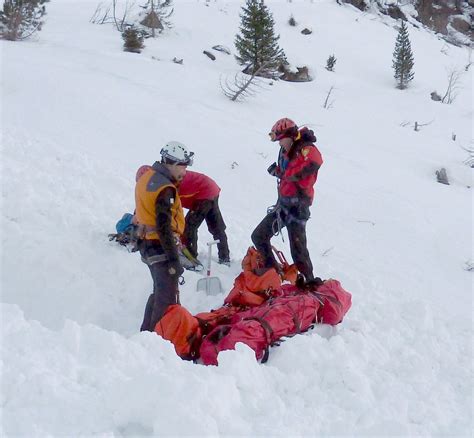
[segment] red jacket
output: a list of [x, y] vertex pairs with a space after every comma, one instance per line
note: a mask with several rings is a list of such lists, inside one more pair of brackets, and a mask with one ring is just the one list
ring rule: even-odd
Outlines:
[[314, 197], [314, 185], [317, 179], [318, 171], [323, 162], [322, 156], [319, 150], [313, 143], [316, 139], [313, 132], [304, 127], [300, 132], [300, 138], [296, 140], [288, 154], [283, 153], [280, 157], [278, 170], [281, 179], [279, 189], [280, 198], [291, 198], [292, 202], [298, 200], [307, 205], [311, 205]]
[[189, 209], [193, 209], [194, 202], [201, 200], [211, 200], [216, 198], [219, 194], [221, 189], [215, 182], [213, 179], [203, 174], [196, 172], [187, 170], [185, 176], [178, 189], [179, 196], [183, 207]]

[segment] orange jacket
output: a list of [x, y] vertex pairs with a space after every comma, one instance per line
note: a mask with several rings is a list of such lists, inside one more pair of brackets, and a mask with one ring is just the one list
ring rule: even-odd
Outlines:
[[184, 215], [179, 195], [168, 171], [161, 163], [156, 163], [142, 175], [137, 182], [135, 190], [136, 216], [139, 224], [145, 226], [145, 238], [160, 240], [156, 229], [157, 225], [156, 218], [156, 202], [159, 195], [165, 188], [170, 187], [176, 192], [176, 196], [171, 208], [171, 226], [172, 232], [182, 236], [184, 231], [185, 223]]

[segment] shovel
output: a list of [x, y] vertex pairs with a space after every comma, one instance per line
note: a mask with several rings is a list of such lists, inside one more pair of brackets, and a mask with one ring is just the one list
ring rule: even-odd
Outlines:
[[217, 240], [207, 243], [208, 247], [208, 258], [207, 273], [206, 277], [199, 280], [196, 287], [198, 292], [204, 290], [207, 295], [217, 295], [222, 293], [222, 286], [219, 277], [211, 277], [211, 264], [212, 246], [220, 242]]

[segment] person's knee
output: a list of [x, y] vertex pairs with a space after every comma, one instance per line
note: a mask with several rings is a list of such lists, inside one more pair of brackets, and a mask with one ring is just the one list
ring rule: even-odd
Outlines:
[[215, 240], [219, 240], [222, 244], [223, 243], [227, 241], [227, 236], [224, 230], [220, 229], [216, 229], [211, 232], [212, 235]]
[[251, 235], [251, 239], [254, 245], [256, 245], [256, 246], [264, 242], [264, 240], [259, 232], [258, 228], [254, 230]]
[[198, 229], [204, 219], [205, 215], [205, 214], [198, 210], [192, 210], [187, 213], [185, 220], [186, 226], [186, 228], [191, 232]]

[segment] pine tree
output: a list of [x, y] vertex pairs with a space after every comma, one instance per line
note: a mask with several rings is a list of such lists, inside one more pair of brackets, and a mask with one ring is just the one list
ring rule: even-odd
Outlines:
[[263, 0], [247, 0], [240, 15], [241, 21], [240, 29], [241, 35], [237, 35], [235, 41], [235, 45], [239, 55], [235, 57], [241, 65], [248, 65], [244, 70], [245, 73], [254, 74], [260, 69], [258, 76], [272, 76], [280, 63], [286, 61], [285, 55], [283, 51], [278, 45], [279, 36], [275, 36], [274, 31], [274, 21], [272, 15], [265, 4]]
[[168, 19], [172, 14], [174, 10], [172, 8], [172, 0], [148, 0], [144, 6], [141, 7], [144, 9], [144, 17], [140, 24], [146, 27], [151, 29], [151, 36], [154, 37], [156, 36], [156, 28], [160, 32], [166, 27], [171, 27], [171, 23]]
[[0, 13], [0, 38], [13, 41], [26, 39], [31, 36], [36, 32], [40, 30], [43, 23], [42, 19], [46, 12], [44, 4], [50, 0], [4, 0], [3, 9]]
[[141, 50], [145, 47], [143, 42], [144, 38], [142, 34], [138, 29], [133, 26], [129, 26], [131, 27], [126, 28], [124, 32], [122, 33], [122, 37], [124, 41], [124, 51], [135, 53], [141, 53]]
[[401, 89], [405, 89], [410, 81], [414, 78], [414, 72], [412, 71], [414, 64], [413, 54], [411, 48], [408, 31], [405, 21], [403, 20], [396, 40], [395, 49], [393, 55], [393, 67], [395, 72], [394, 76], [397, 81], [397, 88]]
[[327, 58], [327, 62], [326, 69], [329, 71], [334, 71], [334, 67], [337, 60], [334, 55], [330, 55], [328, 59]]

